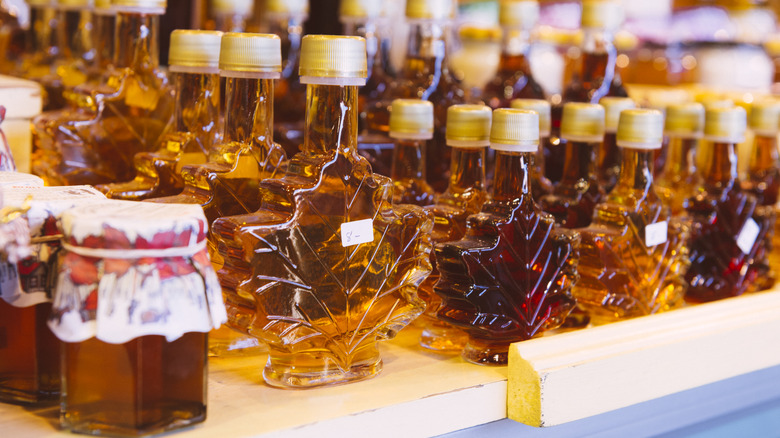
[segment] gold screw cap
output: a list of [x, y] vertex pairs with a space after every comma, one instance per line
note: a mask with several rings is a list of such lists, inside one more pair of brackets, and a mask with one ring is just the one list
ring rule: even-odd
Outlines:
[[95, 9], [98, 9], [102, 11], [108, 10], [112, 8], [112, 1], [110, 0], [95, 0], [94, 5]]
[[360, 86], [365, 85], [367, 74], [367, 65], [366, 44], [364, 39], [360, 37], [320, 35], [306, 35], [302, 41], [299, 74], [303, 83], [307, 83], [327, 85], [353, 85]]
[[486, 147], [490, 145], [490, 134], [492, 113], [489, 107], [482, 105], [461, 104], [450, 106], [447, 112], [446, 141], [448, 146], [472, 148], [477, 147]]
[[409, 19], [436, 20], [448, 20], [454, 18], [455, 10], [454, 0], [407, 0], [406, 7], [406, 17]]
[[212, 0], [211, 5], [215, 14], [222, 15], [237, 15], [247, 17], [252, 15], [254, 8], [254, 0]]
[[533, 29], [539, 19], [540, 11], [538, 0], [501, 0], [499, 8], [499, 20], [501, 25], [504, 26], [529, 30]]
[[47, 7], [56, 5], [55, 0], [27, 0], [27, 4], [32, 7]]
[[427, 140], [433, 137], [434, 118], [433, 109], [433, 105], [431, 102], [417, 99], [397, 99], [392, 102], [390, 110], [389, 133], [390, 137], [401, 139], [412, 139]]
[[739, 143], [744, 141], [747, 122], [746, 111], [741, 107], [736, 106], [728, 108], [721, 107], [706, 108], [705, 115], [704, 139], [712, 142], [731, 143]]
[[564, 106], [561, 124], [561, 138], [568, 141], [595, 143], [603, 141], [605, 129], [605, 111], [602, 105], [586, 103], [566, 103]]
[[94, 5], [94, 0], [57, 0], [57, 4], [60, 9], [69, 10], [76, 10], [92, 8]]
[[222, 32], [214, 31], [190, 30], [175, 30], [171, 33], [169, 53], [169, 67], [171, 71], [203, 73], [219, 73], [220, 51]]
[[491, 148], [498, 151], [534, 153], [538, 152], [539, 138], [539, 116], [537, 112], [531, 110], [499, 108], [493, 112], [492, 126], [490, 136], [490, 140]]
[[665, 130], [667, 135], [685, 138], [701, 138], [704, 126], [704, 106], [699, 103], [686, 103], [684, 104], [677, 104], [669, 106], [666, 111]]
[[341, 0], [340, 5], [340, 16], [343, 18], [374, 18], [378, 17], [382, 14], [383, 8], [382, 2], [379, 0]]
[[266, 4], [266, 11], [273, 14], [296, 15], [304, 15], [308, 14], [308, 0], [268, 0]]
[[113, 7], [119, 12], [134, 13], [157, 14], [163, 15], [167, 6], [167, 0], [112, 0]]
[[623, 110], [636, 108], [634, 101], [632, 99], [624, 97], [604, 97], [598, 102], [605, 108], [605, 132], [610, 133], [615, 133], [617, 132], [620, 115]]
[[223, 76], [237, 77], [278, 78], [281, 73], [281, 40], [277, 35], [269, 34], [239, 33], [226, 33], [222, 35], [220, 52], [219, 67]]
[[511, 101], [511, 107], [517, 109], [521, 109], [535, 111], [539, 116], [539, 133], [540, 137], [549, 137], [551, 132], [551, 104], [545, 100], [537, 99], [515, 99]]
[[752, 106], [750, 115], [748, 121], [750, 127], [755, 134], [759, 136], [770, 137], [777, 135], [780, 123], [780, 101], [770, 100], [755, 102]]
[[619, 147], [644, 150], [651, 150], [660, 149], [663, 141], [664, 119], [663, 113], [657, 110], [647, 109], [625, 109], [620, 114], [616, 137], [616, 142]]
[[584, 28], [596, 28], [610, 30], [615, 30], [621, 26], [623, 21], [623, 11], [622, 7], [618, 2], [607, 0], [583, 0], [582, 6], [581, 25]]

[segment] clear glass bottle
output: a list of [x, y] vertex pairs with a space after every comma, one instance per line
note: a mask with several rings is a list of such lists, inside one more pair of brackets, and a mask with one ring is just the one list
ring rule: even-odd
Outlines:
[[245, 32], [247, 29], [247, 21], [252, 17], [254, 10], [254, 0], [211, 0], [210, 3], [212, 15], [214, 18], [213, 29], [225, 32]]
[[482, 97], [492, 109], [509, 107], [512, 99], [522, 98], [529, 99], [545, 99], [543, 88], [535, 80], [532, 75], [528, 55], [530, 48], [530, 33], [535, 26], [539, 16], [539, 4], [537, 0], [501, 0], [499, 4], [499, 21], [503, 29], [503, 39], [502, 52], [496, 76], [485, 86]]
[[369, 163], [357, 153], [358, 86], [364, 84], [367, 73], [365, 41], [361, 38], [312, 35], [303, 38], [300, 75], [307, 88], [307, 127], [302, 150], [291, 159], [285, 174], [260, 182], [262, 207], [255, 213], [218, 219], [211, 228], [225, 262], [219, 273], [229, 310], [231, 326], [266, 341], [270, 355], [262, 376], [272, 386], [295, 388], [343, 383], [375, 376], [383, 367], [376, 341], [391, 338], [424, 310], [424, 304], [417, 296], [417, 287], [430, 272], [429, 255], [432, 218], [419, 206], [392, 204], [392, 180], [372, 173]]
[[756, 290], [759, 284], [758, 279], [769, 276], [770, 268], [767, 258], [775, 224], [774, 206], [762, 206], [754, 195], [741, 188], [737, 170], [736, 144], [744, 141], [746, 126], [746, 111], [740, 107], [715, 107], [705, 109], [704, 143], [703, 147], [711, 149], [710, 161], [702, 170], [703, 182], [696, 195], [685, 202], [684, 207], [692, 223], [689, 247], [691, 266], [685, 278], [689, 285], [685, 298], [690, 303], [706, 302], [739, 295]]
[[540, 145], [539, 150], [532, 164], [532, 192], [535, 200], [553, 192], [553, 186], [550, 180], [544, 175], [545, 159], [544, 153], [551, 141], [551, 104], [545, 100], [537, 99], [513, 99], [510, 104], [511, 108], [535, 111], [539, 115], [540, 127]]
[[[468, 217], [479, 212], [488, 197], [486, 189], [486, 174], [485, 170], [486, 150], [490, 143], [490, 133], [492, 114], [489, 106], [462, 104], [448, 107], [447, 124], [447, 144], [452, 148], [450, 182], [446, 191], [436, 196], [434, 205], [427, 207], [434, 217], [434, 227], [431, 235], [434, 243], [450, 242], [461, 239], [466, 234], [466, 222]], [[441, 302], [441, 298], [432, 291], [440, 276], [433, 253], [431, 253], [432, 272], [421, 284], [418, 294], [426, 303], [426, 310], [419, 320], [423, 326], [420, 342], [421, 346], [434, 351], [460, 353], [467, 342], [469, 337], [460, 329], [435, 317]]]
[[205, 163], [217, 140], [217, 134], [221, 131], [220, 120], [220, 89], [219, 64], [222, 33], [216, 31], [176, 30], [171, 33], [169, 56], [169, 70], [173, 75], [175, 94], [173, 130], [164, 136], [156, 152], [140, 153], [135, 158], [136, 177], [130, 181], [96, 186], [111, 199], [140, 200], [179, 194], [184, 186], [181, 170], [183, 165], [193, 165]]
[[617, 182], [619, 176], [621, 164], [621, 150], [616, 143], [616, 135], [620, 113], [626, 109], [631, 109], [637, 107], [632, 99], [625, 97], [614, 97], [608, 96], [601, 99], [599, 102], [605, 109], [605, 131], [604, 140], [598, 151], [596, 170], [599, 183], [607, 194], [610, 192]]
[[55, 0], [33, 0], [28, 2], [30, 9], [30, 24], [26, 37], [27, 47], [14, 75], [38, 82], [42, 85], [44, 93], [43, 98], [43, 107], [45, 111], [58, 109], [63, 107], [65, 103], [62, 98], [62, 84], [56, 73], [57, 63], [64, 55], [64, 50], [66, 35], [61, 17]]
[[63, 24], [66, 42], [63, 47], [63, 55], [57, 64], [56, 72], [62, 84], [63, 90], [73, 88], [86, 82], [88, 78], [88, 73], [91, 69], [95, 61], [96, 51], [94, 44], [95, 40], [93, 36], [93, 0], [57, 0], [59, 19]]
[[564, 148], [564, 165], [562, 178], [554, 187], [553, 194], [542, 197], [540, 203], [544, 211], [553, 215], [558, 223], [567, 228], [581, 228], [589, 225], [592, 219], [595, 206], [604, 200], [604, 191], [598, 181], [596, 171], [596, 155], [604, 137], [605, 110], [601, 105], [586, 103], [568, 103], [564, 105], [560, 134], [563, 143], [557, 147]]
[[620, 113], [616, 137], [618, 147], [622, 147], [622, 163], [617, 183], [605, 200], [596, 207], [591, 226], [580, 230], [581, 238], [579, 273], [581, 277], [572, 290], [578, 306], [588, 314], [592, 323], [599, 324], [670, 310], [682, 305], [687, 284], [683, 278], [688, 267], [687, 230], [684, 224], [673, 219], [670, 210], [655, 193], [653, 182], [653, 155], [663, 142], [663, 113], [655, 110], [626, 109]]
[[461, 240], [435, 245], [435, 257], [441, 276], [433, 289], [443, 300], [436, 316], [463, 329], [469, 334], [469, 341], [462, 353], [463, 358], [473, 363], [491, 365], [506, 365], [510, 343], [532, 338], [561, 325], [575, 304], [570, 291], [577, 278], [577, 260], [579, 236], [576, 232], [563, 229], [534, 202], [531, 190], [531, 162], [539, 147], [538, 116], [535, 112], [515, 109], [499, 109], [494, 111], [490, 146], [497, 151], [495, 181], [491, 200], [484, 205], [480, 213], [469, 217], [467, 233]]
[[673, 104], [666, 109], [665, 134], [667, 145], [667, 157], [664, 168], [655, 181], [656, 192], [665, 204], [671, 208], [672, 215], [676, 217], [685, 213], [684, 202], [695, 195], [702, 182], [701, 174], [696, 169], [696, 155], [703, 132], [704, 126], [704, 108], [700, 103]]
[[428, 185], [425, 177], [426, 151], [426, 144], [433, 136], [433, 105], [427, 101], [411, 99], [396, 99], [393, 103], [390, 118], [390, 137], [395, 140], [395, 145], [391, 170], [391, 178], [394, 184], [393, 201], [398, 204], [410, 204], [424, 206], [432, 204], [434, 197], [433, 189]]

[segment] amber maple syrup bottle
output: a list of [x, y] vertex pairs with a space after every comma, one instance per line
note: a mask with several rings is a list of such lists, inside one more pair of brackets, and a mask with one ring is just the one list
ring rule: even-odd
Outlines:
[[591, 323], [600, 324], [670, 310], [682, 305], [686, 286], [684, 276], [688, 266], [687, 229], [684, 224], [673, 219], [669, 207], [656, 195], [653, 184], [653, 163], [654, 151], [660, 148], [663, 141], [664, 115], [658, 110], [626, 109], [620, 113], [617, 131], [617, 144], [622, 150], [622, 161], [618, 182], [605, 200], [596, 207], [591, 226], [579, 230], [582, 240], [580, 248], [579, 280], [572, 291], [579, 308], [589, 314]]
[[425, 178], [426, 150], [427, 143], [433, 136], [433, 104], [427, 101], [411, 99], [397, 99], [393, 102], [390, 120], [390, 135], [395, 141], [391, 171], [391, 178], [394, 184], [393, 203], [426, 206], [433, 203], [434, 195], [433, 189], [429, 186]]
[[169, 57], [169, 70], [173, 75], [175, 94], [173, 131], [164, 136], [157, 152], [141, 153], [135, 156], [136, 177], [133, 181], [96, 186], [109, 197], [115, 199], [136, 200], [175, 195], [181, 192], [184, 186], [181, 170], [183, 165], [205, 163], [217, 139], [217, 134], [221, 129], [220, 123], [219, 56], [222, 33], [217, 31], [175, 30], [171, 35]]
[[65, 55], [66, 35], [63, 22], [56, 0], [33, 0], [28, 2], [30, 9], [30, 24], [26, 37], [27, 47], [14, 75], [40, 83], [43, 88], [43, 109], [47, 111], [62, 108], [65, 104], [62, 98], [62, 84], [56, 72], [57, 64]]
[[664, 168], [656, 179], [656, 192], [665, 204], [669, 206], [673, 216], [679, 216], [685, 213], [684, 202], [695, 195], [702, 182], [701, 174], [697, 171], [696, 162], [696, 154], [704, 128], [704, 108], [700, 103], [673, 104], [666, 109], [665, 130], [665, 140], [667, 144], [667, 155]]
[[367, 71], [365, 41], [361, 38], [309, 35], [303, 38], [300, 75], [307, 88], [307, 129], [302, 150], [291, 159], [284, 176], [261, 181], [262, 208], [251, 214], [218, 219], [211, 230], [219, 239], [219, 251], [226, 261], [219, 273], [230, 314], [230, 324], [267, 342], [270, 354], [262, 376], [269, 385], [296, 388], [344, 383], [375, 376], [383, 367], [376, 341], [392, 338], [424, 310], [424, 304], [416, 295], [417, 288], [430, 271], [429, 256], [432, 219], [420, 206], [392, 204], [392, 180], [373, 173], [367, 161], [357, 153], [358, 86], [364, 84]]
[[557, 147], [564, 149], [564, 165], [562, 178], [555, 186], [552, 194], [543, 197], [540, 203], [544, 211], [553, 215], [558, 223], [567, 228], [581, 228], [589, 225], [592, 219], [595, 206], [604, 199], [604, 191], [598, 181], [596, 170], [596, 157], [604, 136], [605, 111], [601, 105], [586, 103], [568, 103], [564, 105], [560, 136], [563, 143]]
[[[489, 106], [462, 104], [452, 106], [448, 109], [447, 122], [447, 145], [452, 148], [450, 182], [446, 191], [436, 196], [435, 204], [427, 208], [434, 216], [434, 225], [432, 237], [434, 243], [450, 242], [461, 239], [466, 234], [466, 222], [468, 217], [479, 212], [488, 197], [486, 189], [486, 174], [485, 170], [486, 150], [490, 143], [490, 133], [492, 114]], [[436, 313], [441, 303], [441, 298], [432, 291], [440, 276], [433, 252], [431, 258], [433, 270], [421, 285], [418, 294], [426, 303], [426, 312], [418, 319], [423, 325], [420, 342], [424, 348], [445, 353], [460, 353], [467, 342], [468, 336], [462, 330], [437, 318]]]
[[531, 99], [545, 99], [543, 88], [535, 80], [532, 75], [528, 55], [530, 47], [530, 34], [537, 22], [539, 15], [539, 4], [537, 0], [502, 0], [499, 4], [499, 21], [503, 29], [503, 37], [502, 52], [496, 76], [485, 86], [482, 97], [492, 109], [509, 107], [512, 99], [520, 98]]
[[693, 303], [706, 302], [739, 295], [756, 290], [760, 284], [759, 279], [771, 275], [767, 259], [775, 223], [774, 206], [763, 206], [754, 195], [742, 189], [737, 171], [736, 145], [744, 140], [746, 125], [746, 111], [740, 107], [705, 109], [704, 143], [702, 147], [711, 149], [711, 158], [702, 171], [703, 183], [695, 196], [687, 200], [684, 205], [692, 224], [691, 230], [690, 253], [691, 266], [685, 278], [689, 285], [685, 300]]
[[549, 179], [544, 175], [544, 150], [551, 141], [551, 104], [545, 100], [537, 99], [515, 99], [511, 101], [511, 107], [517, 109], [522, 109], [534, 111], [539, 115], [540, 127], [540, 142], [539, 151], [532, 164], [532, 190], [534, 199], [540, 199], [545, 195], [552, 193], [553, 186]]
[[577, 259], [579, 236], [575, 231], [562, 229], [534, 202], [531, 190], [531, 163], [538, 150], [539, 132], [538, 115], [532, 111], [513, 109], [499, 109], [494, 111], [490, 146], [496, 150], [496, 177], [491, 200], [484, 205], [480, 213], [469, 217], [467, 233], [461, 240], [435, 245], [435, 257], [441, 276], [433, 289], [443, 300], [436, 314], [439, 318], [468, 332], [469, 340], [462, 353], [463, 358], [473, 363], [491, 365], [506, 365], [509, 344], [537, 336], [560, 325], [574, 305], [570, 290], [577, 278]]
[[621, 150], [616, 143], [616, 135], [620, 113], [626, 109], [636, 108], [636, 106], [633, 100], [629, 98], [608, 96], [601, 99], [599, 103], [605, 108], [605, 131], [604, 140], [598, 151], [596, 170], [599, 183], [607, 194], [610, 192], [617, 182], [621, 165]]
[[65, 36], [64, 52], [56, 68], [56, 72], [62, 84], [63, 90], [73, 88], [87, 82], [88, 74], [92, 68], [95, 61], [96, 52], [95, 45], [96, 40], [93, 36], [94, 26], [93, 12], [94, 6], [94, 0], [58, 0], [59, 19], [63, 24]]

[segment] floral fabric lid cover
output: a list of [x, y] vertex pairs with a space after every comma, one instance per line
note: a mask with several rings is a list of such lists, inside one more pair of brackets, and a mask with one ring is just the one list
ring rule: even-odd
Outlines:
[[21, 186], [0, 184], [4, 208], [21, 210], [28, 209], [22, 216], [26, 220], [30, 237], [35, 240], [30, 247], [31, 254], [15, 263], [0, 263], [0, 297], [15, 307], [27, 307], [51, 301], [57, 266], [57, 254], [60, 250], [59, 235], [59, 224], [62, 213], [73, 207], [90, 203], [106, 201], [105, 195], [89, 186], [47, 187], [25, 187], [20, 185], [25, 181], [35, 183], [29, 178], [18, 176], [17, 184]]
[[80, 342], [94, 337], [107, 343], [120, 344], [145, 335], [163, 335], [170, 342], [189, 332], [207, 332], [225, 322], [227, 317], [219, 283], [209, 259], [206, 247], [207, 222], [200, 205], [164, 204], [123, 201], [108, 201], [104, 203], [75, 208], [65, 213], [62, 222], [64, 257], [60, 268], [49, 326], [58, 338], [66, 342]]

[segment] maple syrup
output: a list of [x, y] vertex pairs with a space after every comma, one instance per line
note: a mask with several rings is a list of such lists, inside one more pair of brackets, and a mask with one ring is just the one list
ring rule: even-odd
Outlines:
[[26, 36], [27, 46], [14, 75], [38, 82], [43, 86], [43, 107], [44, 111], [60, 109], [66, 104], [62, 98], [63, 86], [60, 79], [56, 73], [57, 64], [64, 55], [64, 48], [67, 36], [56, 2], [49, 0], [33, 0], [28, 3], [30, 7], [30, 22], [28, 32]]
[[391, 176], [394, 185], [393, 202], [425, 206], [433, 203], [434, 192], [425, 179], [426, 144], [433, 136], [433, 105], [427, 101], [408, 99], [398, 99], [393, 102], [390, 118], [390, 137], [395, 139]]
[[540, 199], [545, 195], [552, 193], [553, 186], [550, 180], [544, 175], [545, 159], [544, 152], [550, 143], [551, 127], [551, 104], [545, 100], [537, 99], [513, 99], [510, 104], [512, 108], [529, 110], [534, 111], [539, 115], [540, 127], [540, 146], [532, 164], [532, 192], [535, 199]]
[[[434, 225], [431, 237], [434, 243], [449, 242], [461, 239], [466, 232], [466, 220], [470, 215], [478, 213], [487, 199], [485, 166], [486, 150], [490, 143], [490, 133], [492, 114], [489, 106], [462, 104], [452, 106], [448, 109], [447, 122], [447, 145], [452, 148], [450, 182], [446, 191], [436, 196], [434, 205], [427, 208], [434, 215]], [[420, 343], [425, 348], [441, 352], [461, 352], [469, 337], [462, 330], [435, 317], [442, 300], [432, 290], [440, 275], [433, 252], [431, 253], [432, 272], [419, 287], [418, 295], [426, 302], [426, 310], [419, 320], [423, 326]]]
[[419, 206], [392, 204], [392, 180], [373, 173], [367, 161], [357, 153], [358, 86], [364, 84], [367, 71], [365, 42], [364, 38], [309, 35], [303, 38], [300, 75], [307, 88], [307, 127], [301, 152], [291, 158], [285, 174], [260, 182], [261, 208], [254, 213], [217, 219], [212, 226], [224, 264], [219, 273], [230, 315], [230, 326], [262, 339], [269, 347], [269, 357], [262, 376], [269, 385], [294, 388], [343, 383], [372, 377], [381, 370], [382, 364], [376, 341], [391, 338], [424, 310], [424, 304], [416, 295], [417, 288], [430, 271], [429, 258], [432, 218]]
[[604, 140], [598, 151], [596, 170], [599, 183], [607, 194], [609, 193], [617, 182], [620, 170], [621, 162], [620, 149], [616, 143], [616, 135], [620, 113], [626, 109], [636, 108], [635, 102], [629, 98], [617, 97], [608, 97], [601, 98], [600, 103], [605, 109], [605, 131]]
[[696, 167], [696, 155], [703, 132], [704, 126], [704, 107], [698, 103], [670, 105], [666, 110], [665, 129], [665, 134], [667, 145], [667, 157], [664, 168], [656, 179], [656, 192], [665, 204], [670, 207], [673, 216], [678, 216], [684, 214], [684, 202], [695, 195], [696, 191], [702, 182], [701, 176]]
[[512, 109], [499, 109], [494, 111], [490, 145], [497, 153], [493, 199], [485, 204], [480, 213], [469, 217], [467, 233], [461, 240], [435, 245], [435, 256], [441, 275], [433, 290], [443, 299], [436, 316], [465, 330], [469, 336], [469, 341], [462, 353], [462, 358], [477, 364], [506, 365], [510, 343], [528, 339], [560, 326], [574, 304], [570, 291], [577, 278], [577, 249], [580, 239], [576, 232], [559, 228], [552, 217], [544, 213], [534, 201], [531, 191], [531, 162], [539, 147], [538, 115], [531, 111]]
[[214, 0], [210, 2], [213, 19], [213, 29], [225, 32], [243, 32], [247, 30], [247, 21], [252, 17], [254, 10], [254, 0]]

